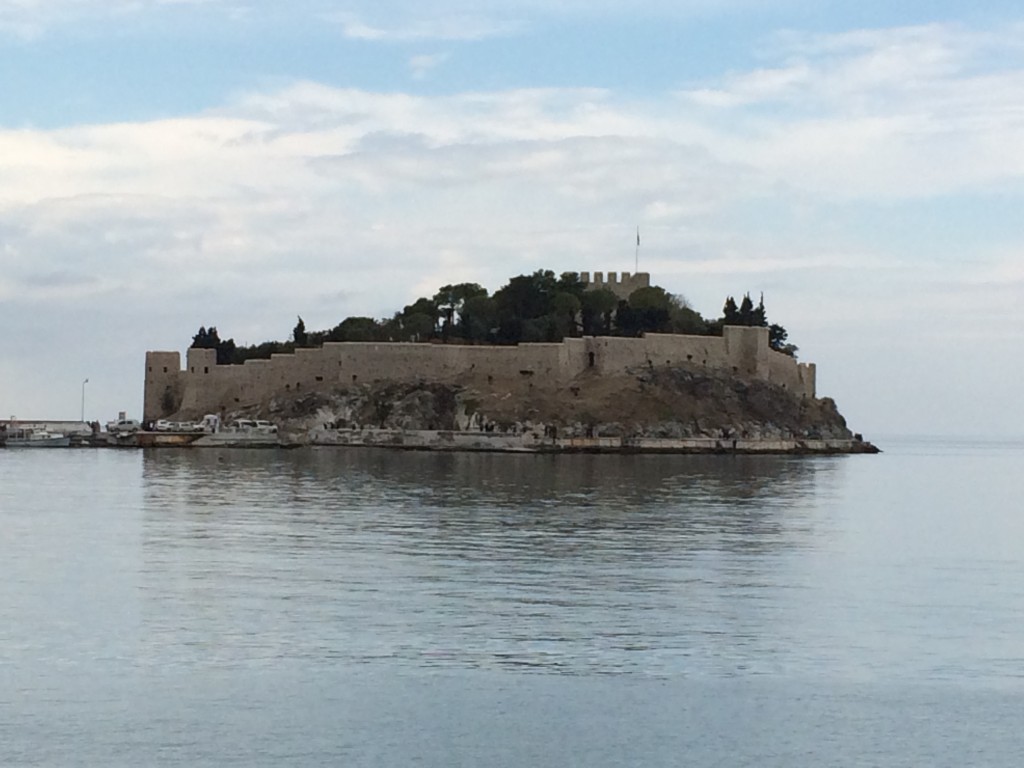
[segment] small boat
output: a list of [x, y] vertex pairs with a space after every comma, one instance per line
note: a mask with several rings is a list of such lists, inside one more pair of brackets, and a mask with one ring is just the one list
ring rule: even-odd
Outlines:
[[51, 432], [45, 429], [16, 429], [7, 432], [4, 444], [9, 448], [19, 448], [23, 447], [34, 448], [48, 448], [69, 447], [71, 440], [70, 436]]

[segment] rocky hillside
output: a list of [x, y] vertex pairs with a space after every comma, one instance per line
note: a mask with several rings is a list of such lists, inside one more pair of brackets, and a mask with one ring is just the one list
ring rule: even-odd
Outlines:
[[692, 366], [631, 370], [615, 377], [586, 373], [566, 386], [554, 386], [527, 376], [510, 383], [471, 379], [456, 382], [368, 383], [302, 394], [285, 393], [262, 404], [258, 412], [246, 414], [274, 420], [297, 441], [316, 428], [373, 428], [415, 430], [475, 430], [516, 433], [540, 427], [561, 437], [637, 436], [679, 438], [700, 437], [848, 439], [853, 437], [832, 399], [804, 399], [765, 381], [741, 379], [729, 373]]

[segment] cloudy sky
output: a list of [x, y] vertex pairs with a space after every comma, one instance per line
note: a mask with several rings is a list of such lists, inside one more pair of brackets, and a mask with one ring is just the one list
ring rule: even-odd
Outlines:
[[870, 437], [887, 434], [1024, 435], [1024, 361], [1024, 14], [1009, 4], [935, 1], [835, 3], [812, 0], [503, 0], [352, 0], [0, 0], [0, 329], [0, 411], [23, 418], [77, 418], [86, 377], [86, 417], [105, 421], [121, 410], [140, 415], [145, 350], [185, 348], [199, 325], [214, 325], [241, 344], [287, 338], [299, 314], [315, 330], [357, 313], [382, 317], [447, 282], [475, 281], [495, 290], [510, 276], [537, 269], [633, 271], [636, 226], [641, 232], [640, 267], [707, 316], [718, 316], [726, 294], [764, 293], [770, 319], [786, 326], [803, 360], [819, 363], [819, 394], [833, 396], [853, 427]]

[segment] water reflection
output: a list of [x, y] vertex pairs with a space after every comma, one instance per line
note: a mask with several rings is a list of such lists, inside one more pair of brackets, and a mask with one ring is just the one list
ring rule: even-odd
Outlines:
[[143, 587], [152, 653], [211, 663], [260, 665], [294, 657], [367, 663], [382, 660], [423, 668], [439, 665], [526, 666], [575, 671], [667, 673], [702, 667], [730, 670], [783, 663], [788, 643], [786, 613], [796, 607], [782, 583], [792, 586], [786, 558], [812, 543], [823, 521], [817, 511], [840, 479], [845, 460], [774, 457], [555, 456], [418, 453], [311, 449], [285, 452], [159, 451], [144, 455]]

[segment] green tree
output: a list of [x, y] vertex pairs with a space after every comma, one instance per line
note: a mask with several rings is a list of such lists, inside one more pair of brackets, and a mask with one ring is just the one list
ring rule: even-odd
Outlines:
[[541, 318], [553, 314], [552, 297], [557, 291], [558, 281], [553, 271], [538, 270], [532, 274], [514, 277], [493, 295], [498, 321], [496, 339], [499, 343], [517, 343], [521, 341], [546, 341], [550, 335], [549, 321], [540, 322]]
[[732, 296], [728, 296], [723, 307], [723, 320], [725, 325], [736, 325], [740, 324], [740, 313], [736, 303]]
[[555, 324], [563, 337], [567, 335], [572, 336], [578, 335], [578, 329], [577, 318], [580, 312], [582, 304], [581, 299], [574, 293], [567, 291], [559, 291], [554, 294], [551, 301], [552, 311], [551, 315], [555, 320]]
[[297, 323], [293, 330], [292, 339], [297, 347], [303, 347], [307, 346], [308, 336], [303, 319], [299, 315]]
[[588, 290], [580, 296], [582, 330], [584, 335], [607, 335], [611, 333], [612, 317], [614, 312], [618, 305], [618, 298], [611, 290], [602, 288], [597, 290]]
[[463, 302], [459, 318], [459, 334], [461, 338], [476, 342], [482, 342], [490, 340], [495, 330], [497, 319], [497, 309], [493, 299], [485, 294], [469, 297]]
[[429, 332], [423, 332], [421, 326], [421, 320], [416, 320], [412, 322], [416, 327], [416, 332], [420, 336], [420, 340], [425, 340], [431, 338], [436, 335], [439, 312], [437, 305], [432, 299], [426, 298], [419, 298], [410, 305], [405, 306], [402, 312], [403, 319], [407, 320], [414, 316], [424, 316], [429, 318], [431, 322], [431, 327]]
[[215, 326], [210, 326], [208, 330], [205, 326], [201, 326], [198, 331], [193, 337], [191, 348], [206, 349], [216, 349], [220, 341], [218, 332]]
[[586, 290], [587, 284], [582, 281], [579, 274], [575, 272], [563, 272], [559, 277], [555, 285], [556, 292], [570, 293], [580, 299]]
[[375, 319], [367, 317], [348, 317], [332, 329], [328, 334], [328, 341], [373, 341], [381, 338], [381, 327]]
[[673, 306], [673, 299], [664, 289], [658, 286], [651, 286], [638, 289], [632, 292], [628, 298], [629, 306], [636, 310], [657, 309], [662, 309], [667, 311]]
[[191, 348], [208, 349], [216, 349], [216, 364], [234, 364], [237, 353], [234, 339], [221, 340], [215, 326], [200, 327], [191, 344]]
[[462, 283], [453, 285], [446, 285], [439, 289], [433, 300], [444, 319], [441, 331], [442, 338], [447, 339], [455, 328], [455, 315], [460, 312], [465, 301], [476, 296], [487, 296], [487, 290], [475, 283]]
[[674, 304], [670, 309], [669, 329], [674, 333], [692, 335], [708, 335], [708, 324], [700, 314], [684, 303], [680, 302]]
[[752, 316], [752, 325], [762, 327], [767, 327], [768, 325], [766, 312], [764, 304], [764, 296], [762, 291], [760, 296], [759, 303], [757, 307], [753, 309]]
[[412, 313], [403, 317], [401, 321], [404, 334], [404, 340], [411, 341], [425, 341], [433, 336], [436, 328], [436, 318], [423, 313]]
[[749, 293], [746, 293], [743, 298], [738, 311], [738, 325], [749, 326], [754, 325], [754, 307]]
[[768, 326], [769, 330], [769, 346], [776, 351], [795, 357], [798, 350], [798, 346], [788, 343], [788, 333], [785, 328], [777, 324], [772, 324]]

